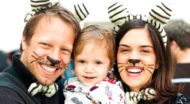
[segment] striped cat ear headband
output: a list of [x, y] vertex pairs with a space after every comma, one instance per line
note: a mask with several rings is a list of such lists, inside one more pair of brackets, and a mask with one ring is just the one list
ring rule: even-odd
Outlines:
[[27, 13], [24, 19], [25, 23], [26, 22], [34, 15], [43, 10], [51, 7], [55, 4], [57, 3], [51, 3], [50, 0], [30, 0], [31, 10], [31, 11]]
[[128, 9], [126, 8], [121, 4], [120, 4], [117, 2], [116, 2], [112, 4], [108, 7], [108, 14], [111, 21], [111, 22], [115, 24], [114, 30], [117, 32], [122, 25], [126, 22], [129, 21], [136, 19], [140, 19], [146, 21], [154, 26], [159, 32], [161, 36], [164, 43], [164, 46], [166, 46], [167, 42], [167, 37], [163, 27], [169, 20], [170, 19], [172, 10], [165, 4], [161, 2], [161, 4], [160, 5], [156, 5], [156, 7], [150, 11], [147, 15], [133, 15], [129, 13], [130, 12], [126, 10]]
[[[26, 14], [24, 21], [27, 22], [30, 18], [32, 16], [43, 10], [51, 7], [55, 5], [60, 5], [60, 4], [59, 0], [56, 0], [56, 2], [52, 2], [49, 0], [30, 0], [31, 10], [30, 12]], [[77, 3], [73, 5], [74, 11], [74, 13], [73, 13], [75, 17], [76, 17], [78, 21], [81, 21], [85, 19], [89, 14], [89, 13], [86, 7], [82, 1], [78, 1]]]

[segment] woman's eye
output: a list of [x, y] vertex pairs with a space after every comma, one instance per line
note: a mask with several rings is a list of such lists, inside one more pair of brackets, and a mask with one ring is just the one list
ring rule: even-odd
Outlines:
[[125, 49], [121, 50], [121, 52], [125, 52], [130, 51], [128, 49]]
[[146, 53], [152, 53], [154, 51], [151, 49], [143, 49], [139, 52], [144, 53], [148, 54]]
[[145, 53], [149, 53], [149, 51], [147, 50], [142, 50], [141, 52]]
[[118, 50], [120, 51], [118, 52], [126, 52], [130, 51], [130, 50], [126, 48], [122, 48]]

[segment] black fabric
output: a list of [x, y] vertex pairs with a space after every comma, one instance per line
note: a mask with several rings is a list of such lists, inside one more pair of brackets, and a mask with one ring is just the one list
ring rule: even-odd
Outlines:
[[2, 72], [5, 68], [9, 66], [8, 60], [5, 53], [2, 51], [0, 51], [0, 72]]
[[[164, 102], [158, 103], [153, 102], [155, 101], [148, 101], [142, 100], [137, 103], [140, 104], [190, 104], [190, 97], [189, 96], [185, 96], [182, 94], [180, 94], [176, 96], [171, 98], [171, 99], [163, 103]], [[127, 102], [127, 101], [126, 100], [126, 102]]]
[[[182, 64], [176, 64], [175, 69], [174, 79], [181, 78], [190, 78], [190, 63], [184, 63]], [[185, 95], [190, 96], [190, 82], [188, 83], [180, 83], [185, 85], [183, 91], [181, 92]]]
[[15, 55], [13, 58], [13, 65], [6, 69], [4, 72], [0, 73], [0, 104], [60, 104], [58, 103], [62, 100], [64, 100], [64, 97], [63, 99], [59, 99], [59, 97], [62, 93], [61, 94], [57, 93], [52, 97], [50, 98], [47, 97], [41, 93], [37, 94], [38, 95], [32, 96], [30, 95], [27, 90], [29, 86], [32, 82], [36, 81], [36, 80], [27, 70], [25, 66], [21, 63], [19, 59], [19, 55]]
[[172, 101], [168, 104], [190, 104], [190, 97], [188, 96], [182, 95], [178, 95], [178, 96], [171, 100]]

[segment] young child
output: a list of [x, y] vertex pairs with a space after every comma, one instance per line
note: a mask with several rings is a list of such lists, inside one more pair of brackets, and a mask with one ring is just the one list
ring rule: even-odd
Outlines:
[[65, 104], [124, 104], [124, 94], [120, 83], [115, 81], [114, 80], [107, 77], [108, 73], [111, 69], [113, 65], [114, 61], [115, 46], [113, 37], [111, 32], [106, 29], [96, 25], [91, 25], [84, 28], [79, 36], [76, 40], [75, 46], [74, 49], [74, 67], [76, 76], [77, 77], [68, 79], [65, 83], [64, 93], [65, 97]]

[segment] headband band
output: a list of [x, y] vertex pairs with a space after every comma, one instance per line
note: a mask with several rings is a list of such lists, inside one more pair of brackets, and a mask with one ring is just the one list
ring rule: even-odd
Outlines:
[[[31, 17], [39, 12], [48, 8], [50, 8], [55, 5], [61, 5], [60, 1], [59, 0], [55, 0], [52, 2], [49, 0], [30, 0], [31, 10], [31, 11], [26, 14], [24, 21], [27, 22]], [[74, 9], [74, 11], [70, 11], [75, 13], [73, 13], [76, 18], [79, 22], [84, 20], [89, 14], [89, 12], [84, 3], [80, 0], [76, 2], [75, 0], [75, 5], [74, 3], [72, 9]], [[72, 8], [67, 8], [70, 9]]]
[[118, 3], [120, 2], [116, 2], [112, 4], [108, 7], [108, 14], [111, 21], [111, 22], [115, 24], [114, 29], [116, 31], [120, 30], [119, 29], [125, 22], [130, 21], [136, 19], [142, 20], [146, 21], [151, 24], [157, 29], [161, 36], [164, 43], [165, 48], [167, 44], [167, 37], [163, 27], [169, 20], [170, 19], [172, 10], [165, 4], [161, 2], [162, 3], [158, 5], [157, 4], [155, 8], [150, 10], [147, 15], [143, 15], [139, 14], [140, 15], [134, 15], [130, 14], [130, 12], [121, 4]]

